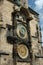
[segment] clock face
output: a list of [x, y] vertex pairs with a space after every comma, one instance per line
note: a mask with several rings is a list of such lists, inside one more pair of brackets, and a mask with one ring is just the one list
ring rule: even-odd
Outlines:
[[27, 38], [27, 32], [26, 27], [21, 24], [18, 24], [17, 27], [17, 34], [20, 38], [24, 39]]
[[23, 44], [21, 44], [17, 46], [17, 50], [18, 54], [20, 57], [20, 58], [25, 59], [28, 57], [29, 52], [27, 46]]

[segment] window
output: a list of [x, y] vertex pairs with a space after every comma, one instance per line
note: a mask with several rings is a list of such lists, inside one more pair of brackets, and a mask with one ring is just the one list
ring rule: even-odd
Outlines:
[[4, 0], [0, 0], [0, 5], [2, 5]]
[[39, 36], [38, 25], [36, 23], [36, 29], [37, 33], [36, 34], [38, 38]]
[[1, 40], [1, 36], [2, 30], [1, 26], [2, 28], [2, 24], [0, 24], [0, 42]]
[[14, 0], [17, 5], [20, 6], [20, 0]]
[[0, 22], [3, 22], [2, 13], [0, 11]]
[[41, 27], [39, 26], [40, 33], [40, 37], [42, 37], [41, 32]]

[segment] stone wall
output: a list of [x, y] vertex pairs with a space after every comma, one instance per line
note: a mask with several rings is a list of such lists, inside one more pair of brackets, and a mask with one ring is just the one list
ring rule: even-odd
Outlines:
[[[12, 21], [11, 14], [13, 10], [13, 4], [5, 0], [4, 0], [2, 5], [0, 9], [1, 9], [2, 16], [3, 18], [3, 23], [2, 21], [3, 27], [7, 28], [6, 27], [6, 24], [12, 24]], [[1, 39], [0, 43], [1, 47], [0, 45], [0, 50], [7, 52], [13, 53], [12, 52], [12, 48], [13, 46], [7, 43], [6, 37], [7, 35], [6, 36], [7, 29], [2, 29], [1, 34]]]
[[[9, 24], [12, 25], [12, 17], [11, 17], [11, 14], [13, 12], [13, 6], [14, 6], [14, 4], [12, 4], [10, 1], [5, 0], [3, 1], [3, 4], [1, 4], [1, 6], [0, 6], [0, 11], [2, 13], [3, 22], [2, 22], [3, 26], [5, 29], [2, 29], [1, 33], [0, 33], [1, 35], [0, 35], [0, 51], [8, 53], [10, 56], [7, 56], [6, 55], [4, 56], [2, 55], [2, 57], [0, 57], [1, 60], [1, 65], [5, 64], [4, 65], [9, 62], [9, 59], [11, 63], [11, 60], [12, 60], [12, 62], [13, 62], [13, 59], [12, 59], [12, 49], [13, 49], [13, 45], [10, 44], [7, 42], [7, 39], [6, 39], [7, 28], [6, 28], [6, 24]], [[32, 55], [33, 55], [33, 59], [32, 60], [33, 60], [33, 65], [38, 65], [39, 64], [39, 65], [41, 65], [41, 62], [42, 60], [40, 61], [40, 59], [37, 61], [37, 59], [35, 60], [35, 54], [39, 53], [39, 49], [41, 50], [42, 53], [41, 44], [40, 43], [38, 43], [38, 38], [34, 37], [38, 35], [36, 34], [37, 32], [36, 32], [36, 25], [38, 25], [39, 23], [37, 18], [35, 18], [34, 14], [31, 13], [31, 15], [33, 17], [33, 20], [29, 21], [30, 25], [31, 44], [32, 44]], [[17, 63], [17, 65], [21, 64], [20, 65], [27, 65], [27, 64], [30, 65], [29, 63]], [[6, 59], [8, 60], [7, 62]], [[28, 5], [26, 7], [28, 7]], [[36, 64], [37, 62], [38, 64]], [[27, 5], [27, 2], [26, 2]], [[2, 61], [4, 61], [2, 62]], [[40, 64], [39, 63], [40, 62]], [[36, 15], [37, 16], [37, 15]], [[1, 23], [1, 22], [0, 22]], [[40, 33], [39, 34], [40, 34]], [[39, 35], [40, 36], [40, 35]], [[40, 38], [41, 39], [41, 38]], [[5, 61], [4, 60], [5, 60]], [[6, 62], [5, 61], [6, 61]], [[13, 63], [12, 64], [13, 64]], [[10, 64], [11, 65], [11, 64]]]

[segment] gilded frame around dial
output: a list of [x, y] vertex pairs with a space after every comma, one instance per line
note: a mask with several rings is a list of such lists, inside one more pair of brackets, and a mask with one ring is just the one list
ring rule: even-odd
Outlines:
[[27, 46], [23, 44], [21, 44], [17, 46], [17, 50], [18, 54], [19, 55], [21, 59], [26, 59], [28, 57], [29, 53]]

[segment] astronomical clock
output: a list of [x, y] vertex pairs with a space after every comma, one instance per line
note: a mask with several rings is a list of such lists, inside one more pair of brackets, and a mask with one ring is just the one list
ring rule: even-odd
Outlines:
[[[23, 62], [29, 62], [31, 60], [30, 57], [30, 51], [29, 46], [30, 42], [29, 44], [29, 38], [28, 29], [27, 20], [25, 15], [19, 11], [14, 12], [16, 13], [13, 12], [12, 14], [13, 18], [13, 23], [11, 24], [13, 24], [15, 28], [14, 29], [14, 36], [18, 39], [16, 41], [16, 61]], [[15, 51], [13, 51], [14, 53], [15, 53]], [[15, 48], [15, 43], [14, 46]], [[14, 50], [15, 50], [15, 49], [14, 48]], [[15, 54], [14, 54], [14, 55], [15, 55]]]

